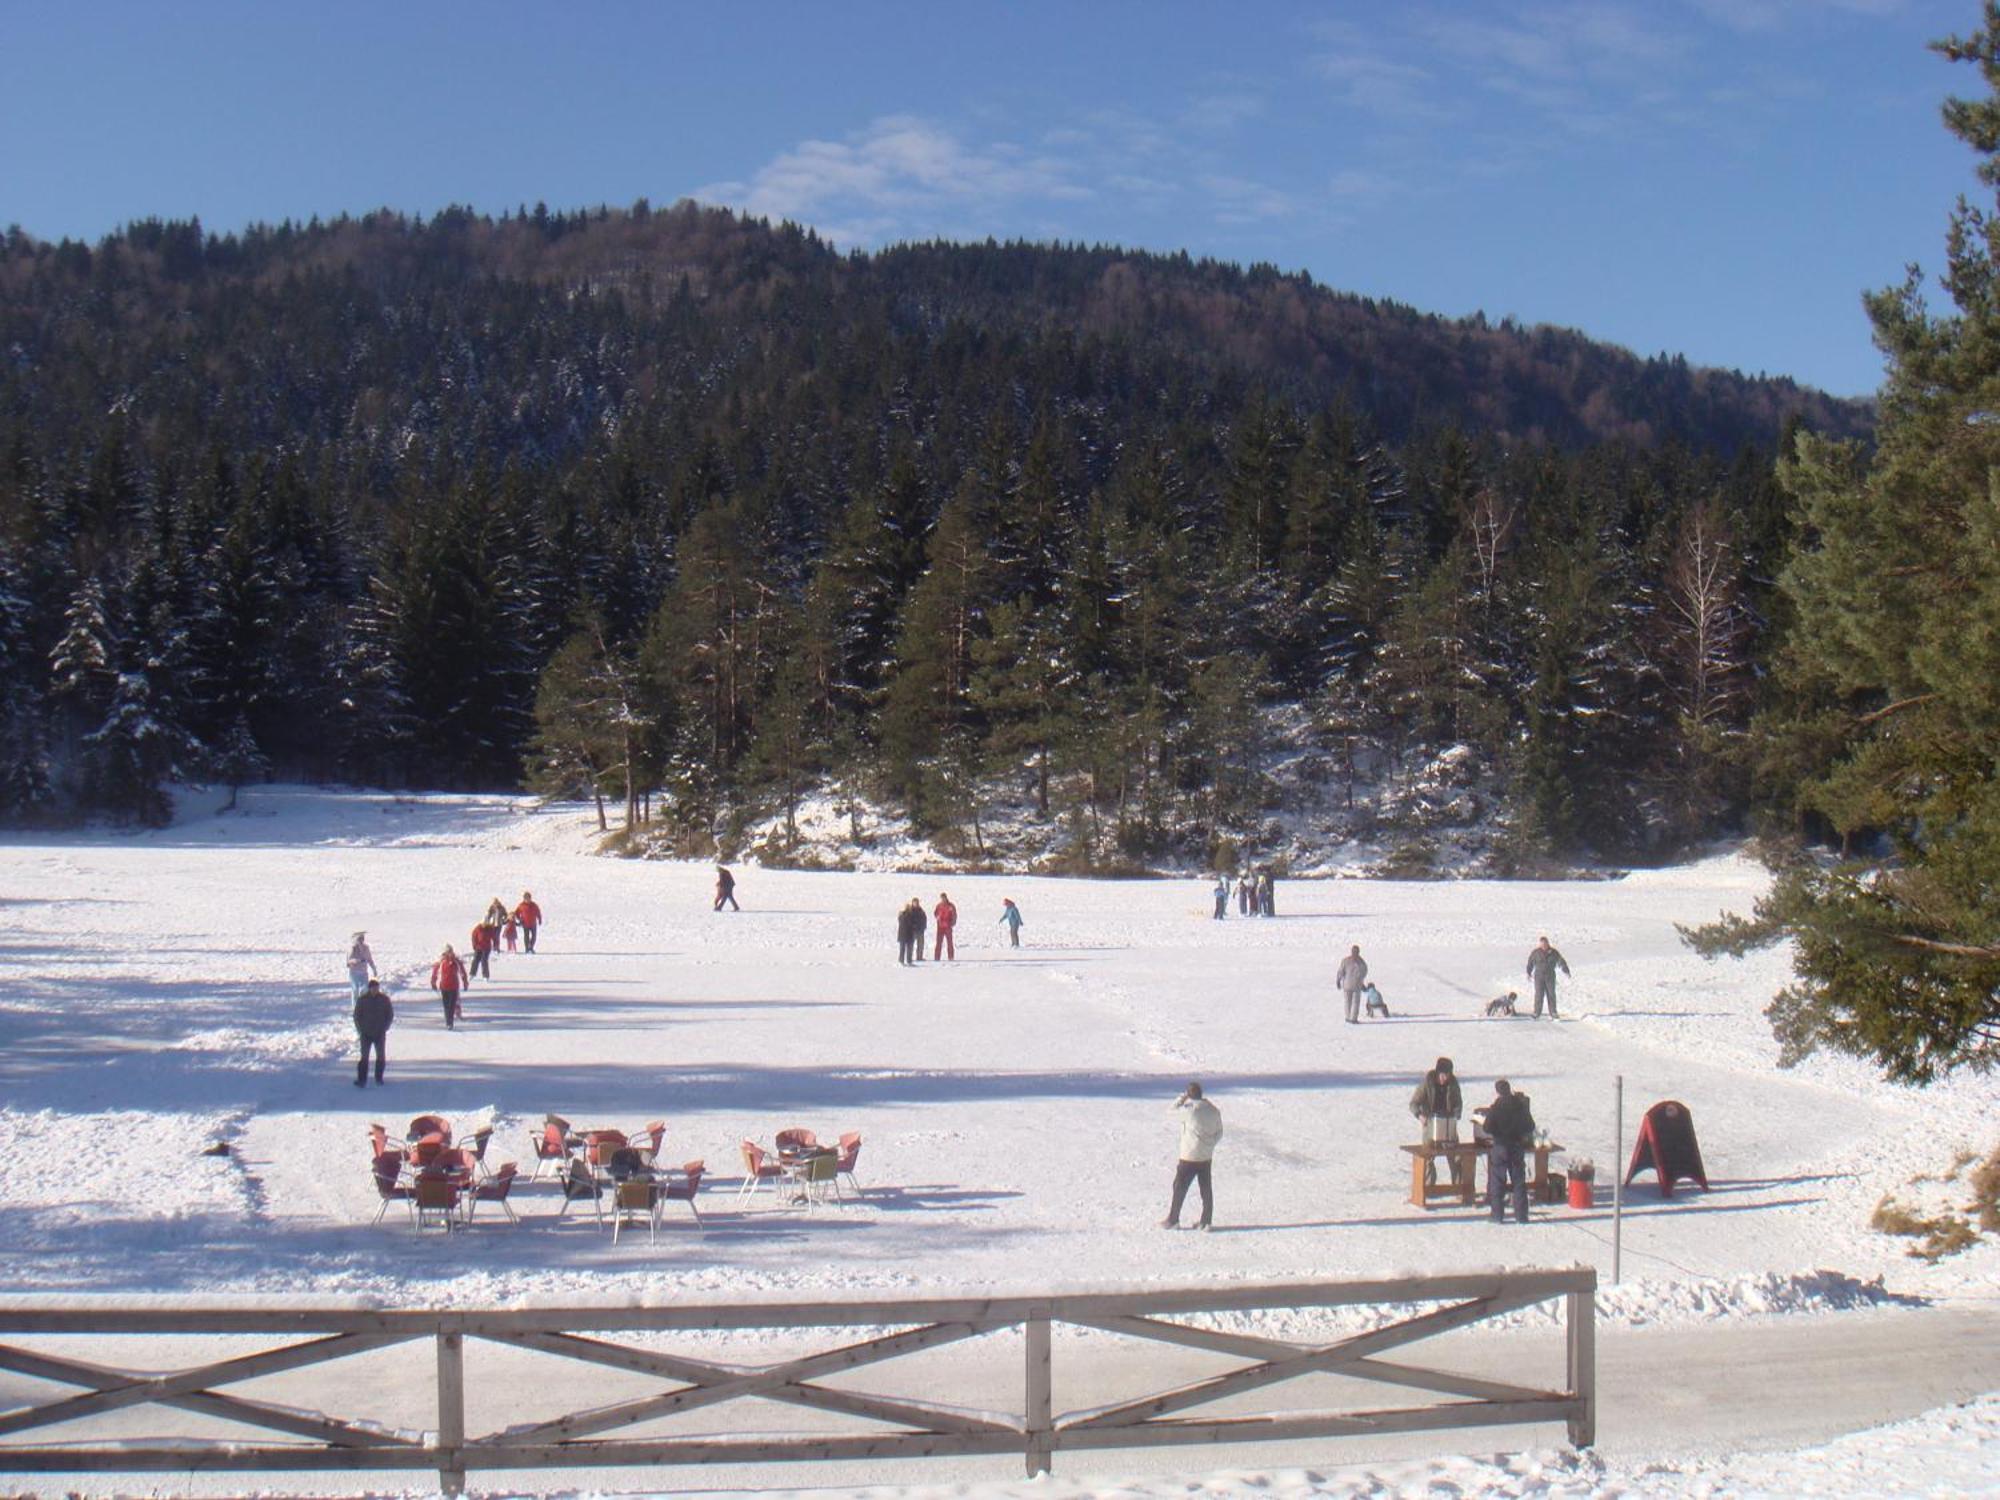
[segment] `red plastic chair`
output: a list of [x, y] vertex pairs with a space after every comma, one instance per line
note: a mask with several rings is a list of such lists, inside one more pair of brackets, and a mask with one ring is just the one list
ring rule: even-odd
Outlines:
[[432, 1170], [421, 1173], [415, 1181], [412, 1191], [416, 1227], [420, 1232], [427, 1229], [451, 1230], [458, 1216], [461, 1189], [458, 1177], [450, 1171]]
[[466, 1197], [465, 1218], [469, 1224], [480, 1202], [498, 1203], [511, 1222], [518, 1224], [518, 1218], [507, 1199], [518, 1173], [518, 1163], [505, 1162], [496, 1173], [476, 1185]]
[[613, 1151], [627, 1146], [628, 1140], [623, 1132], [613, 1129], [588, 1131], [585, 1136], [585, 1161], [593, 1170], [602, 1171], [607, 1165]]
[[739, 1199], [754, 1192], [761, 1185], [770, 1184], [775, 1192], [777, 1182], [785, 1175], [784, 1167], [755, 1142], [746, 1139], [740, 1142], [744, 1165], [744, 1175], [738, 1195]]
[[705, 1169], [705, 1163], [699, 1159], [685, 1163], [682, 1169], [684, 1180], [679, 1183], [669, 1183], [663, 1188], [662, 1201], [686, 1201], [699, 1230], [705, 1233], [705, 1226], [694, 1201]]
[[448, 1138], [440, 1134], [429, 1134], [415, 1141], [410, 1149], [409, 1158], [413, 1166], [420, 1171], [432, 1170], [449, 1149]]
[[372, 1223], [379, 1224], [391, 1202], [405, 1202], [414, 1214], [413, 1194], [409, 1186], [400, 1181], [405, 1156], [400, 1151], [388, 1150], [375, 1154], [372, 1165], [373, 1180], [381, 1200], [377, 1214]]
[[535, 1156], [535, 1169], [530, 1180], [539, 1181], [546, 1167], [553, 1163], [559, 1178], [564, 1173], [573, 1153], [567, 1141], [567, 1122], [551, 1116], [539, 1136], [531, 1136], [531, 1143]]
[[449, 1121], [443, 1117], [431, 1114], [426, 1114], [413, 1118], [406, 1133], [406, 1140], [416, 1141], [433, 1134], [442, 1136], [448, 1145], [452, 1135], [452, 1127]]
[[818, 1142], [814, 1131], [801, 1127], [794, 1127], [777, 1132], [774, 1143], [780, 1162], [789, 1162], [801, 1155], [818, 1147]]
[[845, 1176], [858, 1198], [862, 1191], [854, 1174], [854, 1169], [862, 1143], [862, 1135], [858, 1132], [850, 1132], [840, 1135], [836, 1169], [836, 1183], [839, 1176]]
[[663, 1120], [652, 1120], [631, 1135], [629, 1143], [640, 1152], [648, 1166], [657, 1155], [663, 1141], [665, 1125]]
[[378, 1157], [391, 1149], [388, 1143], [386, 1127], [379, 1123], [372, 1123], [367, 1127], [371, 1146], [371, 1157]]

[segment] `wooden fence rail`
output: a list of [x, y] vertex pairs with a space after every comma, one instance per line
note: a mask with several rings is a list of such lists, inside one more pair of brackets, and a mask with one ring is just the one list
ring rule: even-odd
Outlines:
[[[470, 1310], [383, 1310], [270, 1307], [142, 1308], [0, 1302], [0, 1369], [80, 1392], [0, 1409], [0, 1472], [435, 1471], [447, 1493], [461, 1491], [468, 1471], [1024, 1454], [1028, 1475], [1050, 1470], [1056, 1451], [1299, 1439], [1562, 1421], [1577, 1447], [1595, 1440], [1594, 1270], [1582, 1268], [1371, 1281], [1216, 1287], [1018, 1298]], [[417, 1432], [224, 1392], [222, 1387], [425, 1341], [435, 1350], [435, 1426]], [[660, 1381], [651, 1393], [469, 1436], [466, 1423], [467, 1344], [476, 1340]], [[1053, 1401], [1057, 1324], [1197, 1350], [1245, 1361], [1231, 1371], [1106, 1406], [1058, 1413]], [[1026, 1358], [1019, 1417], [823, 1384], [828, 1379], [969, 1339], [1021, 1328]], [[1426, 1339], [1556, 1299], [1565, 1305], [1565, 1383], [1557, 1391], [1467, 1375], [1384, 1357]], [[110, 1336], [277, 1337], [276, 1346], [171, 1371], [124, 1369], [17, 1343]], [[696, 1410], [752, 1398], [876, 1424], [852, 1433], [611, 1435]], [[697, 1355], [615, 1342], [596, 1335], [865, 1329], [861, 1338], [769, 1365], [720, 1363], [707, 1339]], [[1302, 1377], [1329, 1374], [1449, 1399], [1363, 1410], [1243, 1410], [1242, 1398]], [[1380, 1326], [1307, 1344], [1174, 1320], [1190, 1316], [1367, 1306], [1384, 1308]], [[257, 1430], [252, 1437], [106, 1437], [90, 1421], [151, 1404]]]

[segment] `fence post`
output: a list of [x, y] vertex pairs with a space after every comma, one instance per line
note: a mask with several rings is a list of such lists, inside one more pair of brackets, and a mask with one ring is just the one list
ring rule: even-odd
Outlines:
[[1024, 1324], [1026, 1370], [1025, 1424], [1026, 1434], [1026, 1473], [1029, 1478], [1051, 1471], [1053, 1414], [1052, 1396], [1051, 1326], [1047, 1317], [1030, 1317]]
[[436, 1341], [438, 1392], [438, 1444], [443, 1456], [439, 1470], [440, 1491], [447, 1496], [461, 1495], [466, 1484], [461, 1452], [465, 1436], [462, 1332], [440, 1328]]
[[1595, 1439], [1596, 1394], [1595, 1389], [1595, 1273], [1593, 1269], [1588, 1287], [1567, 1294], [1566, 1327], [1568, 1384], [1570, 1393], [1580, 1406], [1566, 1424], [1571, 1445], [1578, 1448], [1593, 1446]]

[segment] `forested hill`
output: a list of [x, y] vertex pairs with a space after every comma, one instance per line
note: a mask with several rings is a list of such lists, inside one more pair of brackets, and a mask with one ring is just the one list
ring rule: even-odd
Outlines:
[[[1086, 247], [925, 245], [844, 257], [809, 234], [686, 205], [663, 211], [345, 219], [209, 236], [195, 223], [142, 222], [93, 246], [8, 233], [0, 253], [0, 817], [100, 807], [150, 817], [169, 773], [332, 775], [421, 785], [596, 784], [694, 827], [733, 825], [825, 781], [866, 790], [979, 847], [981, 789], [1026, 766], [1036, 815], [1088, 827], [1084, 857], [1194, 849], [1302, 794], [1336, 742], [1345, 782], [1462, 745], [1505, 783], [1533, 843], [1653, 844], [1727, 814], [1726, 794], [1686, 803], [1687, 756], [1653, 735], [1677, 713], [1658, 609], [1693, 521], [1727, 556], [1730, 671], [1757, 665], [1757, 597], [1786, 538], [1768, 467], [1786, 423], [1859, 434], [1869, 412], [1792, 384], [1635, 356], [1562, 330], [1440, 319], [1260, 269]], [[1617, 794], [1589, 757], [1650, 742], [1645, 773]], [[1700, 710], [1697, 738], [1723, 732], [1740, 686]], [[1586, 653], [1568, 683], [1538, 629]]]

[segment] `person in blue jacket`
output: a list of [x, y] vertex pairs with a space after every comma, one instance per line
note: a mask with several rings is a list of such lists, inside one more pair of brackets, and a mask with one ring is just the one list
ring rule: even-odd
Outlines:
[[1024, 920], [1018, 907], [1011, 899], [1003, 898], [1003, 910], [999, 919], [1009, 930], [1011, 946], [1016, 948], [1020, 946], [1019, 932]]

